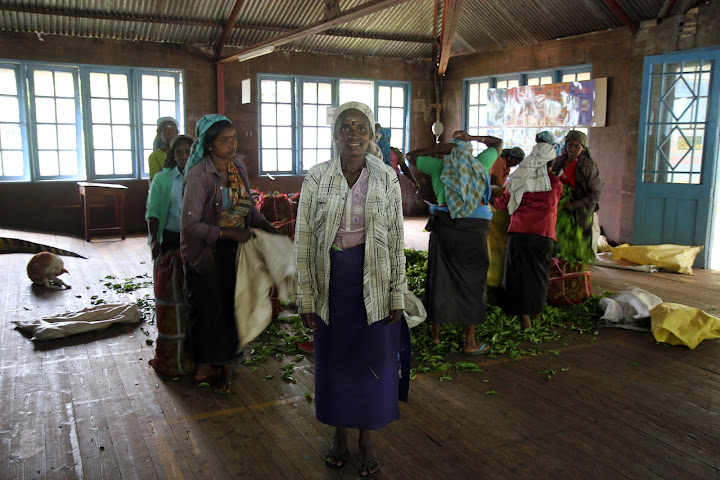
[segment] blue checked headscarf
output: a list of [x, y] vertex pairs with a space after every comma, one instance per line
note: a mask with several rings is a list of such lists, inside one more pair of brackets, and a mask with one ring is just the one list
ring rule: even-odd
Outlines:
[[189, 158], [185, 168], [186, 173], [191, 168], [201, 161], [205, 154], [204, 149], [204, 136], [208, 129], [214, 124], [221, 121], [231, 121], [226, 117], [219, 114], [209, 114], [202, 117], [196, 124], [195, 132], [197, 140], [192, 144]]
[[154, 140], [153, 141], [153, 151], [160, 150], [163, 146], [162, 139], [159, 130], [161, 126], [165, 123], [173, 123], [179, 130], [179, 125], [177, 120], [172, 117], [161, 117], [157, 120], [156, 124], [158, 131]]
[[536, 142], [539, 143], [543, 142], [551, 145], [554, 147], [556, 155], [557, 156], [561, 155], [562, 152], [560, 147], [557, 143], [556, 145], [553, 134], [549, 131], [542, 131], [536, 134]]
[[479, 160], [474, 156], [472, 143], [453, 139], [450, 140], [456, 144], [451, 153], [444, 158], [441, 179], [445, 185], [446, 201], [452, 219], [468, 217], [478, 206], [481, 201], [487, 203], [489, 199], [489, 180], [486, 172]]
[[377, 140], [377, 144], [381, 151], [383, 156], [383, 160], [386, 165], [391, 165], [390, 154], [390, 142], [392, 131], [390, 128], [384, 128], [380, 127], [376, 133], [380, 134], [382, 136]]

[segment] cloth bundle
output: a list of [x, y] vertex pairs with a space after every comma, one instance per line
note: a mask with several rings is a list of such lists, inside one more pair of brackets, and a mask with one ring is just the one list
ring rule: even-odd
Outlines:
[[77, 312], [68, 312], [60, 315], [47, 317], [38, 320], [24, 321], [13, 321], [19, 329], [23, 330], [32, 335], [34, 340], [42, 341], [56, 339], [84, 332], [103, 330], [114, 324], [129, 323], [137, 323], [143, 318], [142, 313], [136, 304], [105, 304], [87, 308]]

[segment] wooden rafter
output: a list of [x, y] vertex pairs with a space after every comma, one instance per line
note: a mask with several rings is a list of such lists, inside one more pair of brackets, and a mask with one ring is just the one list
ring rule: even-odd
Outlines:
[[638, 27], [628, 14], [625, 11], [617, 2], [617, 0], [605, 0], [606, 3], [621, 20], [628, 26], [629, 26], [633, 34], [636, 34], [638, 30]]
[[219, 58], [220, 54], [221, 56], [221, 51], [230, 35], [233, 30], [241, 9], [243, 5], [245, 0], [236, 0], [234, 5], [231, 11], [220, 35], [215, 45], [215, 51]]
[[345, 11], [333, 18], [328, 20], [322, 20], [280, 36], [274, 38], [254, 45], [233, 54], [220, 60], [221, 63], [229, 63], [237, 60], [239, 56], [257, 51], [270, 46], [275, 47], [289, 43], [300, 39], [309, 35], [317, 34], [340, 25], [406, 2], [407, 0], [371, 0], [363, 4]]
[[442, 27], [440, 45], [440, 58], [437, 72], [441, 75], [445, 73], [449, 60], [455, 33], [457, 28], [457, 25], [464, 0], [446, 0], [444, 4], [442, 15]]

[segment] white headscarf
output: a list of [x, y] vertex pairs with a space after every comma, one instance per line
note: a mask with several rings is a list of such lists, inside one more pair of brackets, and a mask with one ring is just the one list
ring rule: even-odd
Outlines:
[[508, 205], [508, 211], [511, 215], [518, 208], [521, 202], [523, 194], [527, 192], [542, 192], [551, 190], [551, 186], [547, 168], [548, 162], [552, 161], [555, 157], [555, 149], [553, 145], [542, 142], [536, 144], [533, 148], [532, 152], [527, 156], [523, 160], [517, 167], [514, 172], [509, 175], [508, 180], [509, 182], [508, 189], [510, 193], [510, 199]]
[[[370, 132], [375, 132], [375, 121], [373, 111], [364, 103], [352, 101], [341, 105], [336, 108], [333, 115], [333, 141], [335, 144], [335, 151], [338, 152], [338, 148], [335, 139], [334, 133], [337, 126], [337, 122], [343, 112], [347, 110], [353, 109], [357, 110], [365, 116], [369, 123]], [[378, 134], [372, 133], [369, 145], [366, 153], [368, 153], [382, 160], [382, 152], [376, 142], [380, 138]]]

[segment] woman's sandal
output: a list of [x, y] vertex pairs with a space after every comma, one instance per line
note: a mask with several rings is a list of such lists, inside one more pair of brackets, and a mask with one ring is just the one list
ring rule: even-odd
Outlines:
[[380, 466], [378, 456], [374, 456], [370, 459], [364, 462], [360, 457], [358, 460], [358, 473], [361, 478], [374, 478], [378, 474]]
[[346, 463], [349, 456], [347, 448], [341, 453], [337, 453], [331, 449], [328, 450], [326, 454], [325, 461], [326, 466], [332, 469], [339, 469], [343, 467]]

